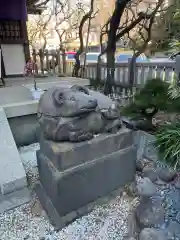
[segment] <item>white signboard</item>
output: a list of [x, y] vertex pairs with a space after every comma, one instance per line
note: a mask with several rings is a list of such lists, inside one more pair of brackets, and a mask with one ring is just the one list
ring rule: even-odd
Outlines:
[[1, 48], [3, 59], [5, 70], [6, 75], [18, 75], [23, 74], [24, 70], [25, 63], [25, 59], [24, 48], [22, 44], [3, 44], [2, 43]]

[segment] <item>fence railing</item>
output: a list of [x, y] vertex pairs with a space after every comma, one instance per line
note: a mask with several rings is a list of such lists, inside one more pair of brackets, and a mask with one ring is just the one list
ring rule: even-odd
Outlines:
[[[159, 78], [170, 82], [174, 79], [175, 73], [179, 76], [180, 70], [180, 59], [179, 55], [174, 61], [167, 61], [157, 62], [153, 61], [139, 62], [136, 63], [134, 69], [134, 86], [138, 87], [143, 86], [148, 79], [160, 77]], [[53, 74], [63, 74], [71, 76], [72, 74], [75, 61], [66, 61], [65, 53], [58, 51], [54, 53], [46, 52], [42, 54], [42, 51], [36, 52], [34, 50], [33, 55], [34, 60], [37, 64], [38, 68], [38, 72], [43, 73], [45, 72]], [[115, 63], [115, 83], [118, 87], [118, 85], [128, 85], [130, 65], [130, 61], [127, 62]], [[96, 79], [97, 67], [97, 63], [87, 63], [85, 71], [85, 78]], [[107, 69], [105, 63], [100, 63], [100, 80], [105, 81], [107, 74]]]
[[[114, 82], [115, 87], [111, 96], [111, 97], [119, 100], [122, 105], [129, 103], [132, 99], [135, 92], [145, 84], [148, 79], [156, 78], [160, 78], [164, 80], [169, 82], [173, 81], [176, 75], [180, 78], [180, 56], [177, 56], [174, 61], [165, 61], [157, 62], [153, 61], [139, 62], [135, 63], [134, 72], [134, 84], [133, 91], [127, 87], [121, 87], [124, 86], [128, 86], [129, 84], [130, 61], [126, 62], [116, 63], [115, 66], [115, 84]], [[38, 68], [38, 72], [44, 74], [44, 73], [57, 74], [62, 74], [72, 76], [73, 68], [76, 61], [66, 61], [65, 54], [58, 51], [52, 54], [46, 51], [43, 55], [41, 51], [39, 52], [33, 53], [33, 57], [37, 64]], [[97, 69], [97, 63], [87, 63], [85, 71], [85, 78], [91, 79], [92, 81], [96, 79]], [[107, 74], [107, 68], [105, 63], [101, 63], [100, 66], [100, 78], [102, 82], [106, 80]]]
[[[144, 85], [147, 80], [153, 78], [160, 78], [167, 81], [171, 81], [174, 79], [175, 71], [175, 61], [168, 61], [166, 62], [145, 62], [137, 63], [135, 64], [134, 79], [134, 85], [138, 87], [139, 86]], [[130, 64], [129, 62], [122, 62], [120, 63], [116, 63], [115, 66], [115, 84], [120, 85], [128, 85], [129, 74]], [[86, 72], [85, 74], [86, 78], [96, 79], [97, 64], [88, 64], [86, 67]], [[100, 77], [102, 81], [105, 80], [107, 75], [106, 64], [100, 64], [100, 66], [101, 72]]]

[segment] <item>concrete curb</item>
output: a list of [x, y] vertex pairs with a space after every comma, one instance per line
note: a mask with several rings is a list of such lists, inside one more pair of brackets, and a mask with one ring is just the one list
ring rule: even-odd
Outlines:
[[23, 189], [27, 187], [27, 185], [26, 174], [20, 158], [20, 156], [15, 143], [9, 124], [5, 113], [3, 109], [4, 108], [0, 108], [0, 122], [1, 126], [0, 131], [1, 144], [0, 145], [0, 154], [1, 158], [0, 165], [1, 163], [0, 172], [0, 201], [3, 201], [3, 196]]

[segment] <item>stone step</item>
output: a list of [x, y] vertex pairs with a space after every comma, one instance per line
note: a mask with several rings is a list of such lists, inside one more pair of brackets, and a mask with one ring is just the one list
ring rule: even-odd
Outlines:
[[134, 180], [136, 168], [135, 166], [136, 158], [136, 150], [133, 145], [129, 147], [101, 157], [88, 162], [83, 163], [80, 165], [66, 170], [61, 172], [54, 166], [50, 160], [39, 151], [37, 152], [38, 168], [40, 177], [40, 181], [47, 194], [51, 200], [58, 214], [62, 216], [79, 208], [98, 198], [106, 195], [110, 192], [118, 188], [123, 186], [129, 182]]
[[77, 143], [72, 143], [68, 142], [58, 143], [46, 140], [43, 137], [40, 143], [40, 150], [45, 156], [49, 158], [57, 169], [61, 171], [72, 167], [92, 160], [96, 158], [100, 158], [104, 156], [128, 147], [132, 145], [133, 143], [132, 131], [123, 127], [118, 133], [114, 134], [102, 134], [92, 139], [93, 140]]
[[0, 108], [0, 161], [0, 193], [3, 195], [25, 188], [27, 186], [26, 175], [24, 168], [22, 164], [21, 159], [14, 140], [12, 133], [7, 120], [6, 115], [3, 109], [4, 108]]
[[6, 211], [10, 210], [26, 203], [30, 201], [31, 198], [29, 190], [27, 188], [23, 188], [25, 189], [18, 190], [5, 195], [0, 195], [0, 213], [2, 213]]

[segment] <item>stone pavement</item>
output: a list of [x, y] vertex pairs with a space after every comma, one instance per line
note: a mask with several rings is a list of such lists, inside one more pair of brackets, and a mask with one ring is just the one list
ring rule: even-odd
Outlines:
[[[32, 95], [30, 91], [28, 90], [33, 88], [33, 78], [26, 79], [22, 78], [7, 78], [9, 79], [5, 79], [6, 85], [6, 87], [4, 87], [0, 88], [0, 105], [2, 105], [20, 102], [28, 101], [32, 101]], [[38, 78], [36, 79], [37, 85], [37, 87], [42, 89], [46, 89], [53, 86], [71, 86], [75, 84], [86, 85], [90, 84], [88, 79], [84, 79], [68, 77], [55, 77], [49, 76], [51, 77]]]

